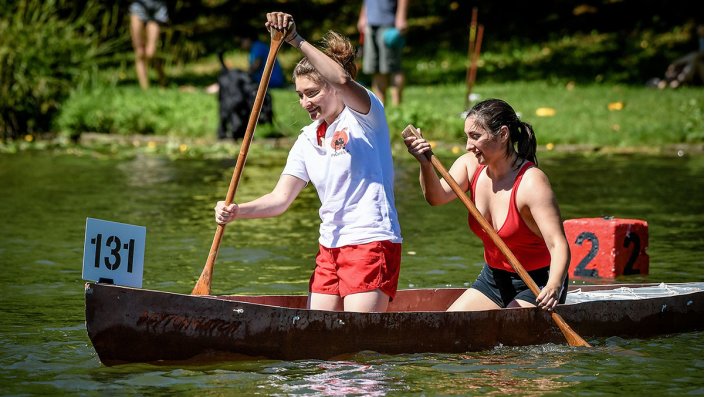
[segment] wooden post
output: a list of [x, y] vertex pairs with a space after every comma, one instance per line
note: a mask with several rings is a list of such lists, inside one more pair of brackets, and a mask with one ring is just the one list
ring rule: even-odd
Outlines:
[[477, 15], [478, 11], [477, 7], [473, 7], [469, 32], [468, 51], [467, 57], [468, 61], [466, 76], [466, 85], [465, 106], [465, 110], [467, 110], [470, 102], [469, 98], [471, 91], [471, 85], [470, 80], [472, 60], [472, 56], [474, 49], [476, 37], [477, 29]]

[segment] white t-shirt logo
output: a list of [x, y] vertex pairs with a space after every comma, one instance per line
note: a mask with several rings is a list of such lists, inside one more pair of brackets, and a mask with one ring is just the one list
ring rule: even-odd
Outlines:
[[[333, 136], [331, 142], [331, 146], [335, 151], [334, 156], [347, 152], [345, 148], [349, 140], [349, 137], [347, 131], [347, 126], [340, 131], [336, 131]], [[341, 153], [338, 152], [341, 151]]]

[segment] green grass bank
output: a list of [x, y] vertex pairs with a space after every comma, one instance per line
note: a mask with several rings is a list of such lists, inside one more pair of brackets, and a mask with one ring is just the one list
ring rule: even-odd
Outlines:
[[[703, 88], [689, 87], [673, 90], [660, 90], [643, 87], [598, 84], [582, 85], [573, 83], [555, 84], [544, 82], [510, 82], [479, 84], [474, 91], [481, 99], [494, 97], [506, 100], [513, 106], [523, 120], [533, 125], [540, 145], [581, 145], [619, 147], [636, 147], [681, 144], [703, 144]], [[217, 120], [217, 96], [205, 93], [202, 87], [186, 86], [142, 91], [132, 86], [108, 86], [90, 90], [76, 91], [62, 107], [55, 130], [65, 136], [95, 133], [125, 136], [142, 135], [215, 141]], [[386, 108], [391, 133], [401, 131], [408, 123], [419, 127], [429, 139], [464, 145], [462, 113], [464, 109], [465, 86], [456, 85], [407, 86], [402, 106]], [[274, 125], [258, 125], [255, 136], [259, 138], [295, 137], [302, 126], [309, 122], [307, 115], [300, 107], [293, 88], [272, 89], [275, 119]]]

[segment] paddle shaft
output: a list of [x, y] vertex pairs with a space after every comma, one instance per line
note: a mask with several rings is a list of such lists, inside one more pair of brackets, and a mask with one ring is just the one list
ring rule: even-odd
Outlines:
[[[225, 201], [226, 205], [230, 205], [234, 199], [243, 169], [245, 165], [249, 149], [259, 117], [277, 55], [282, 45], [288, 31], [279, 31], [275, 29], [271, 29], [271, 39], [270, 46], [264, 69], [253, 106], [242, 142], [234, 171], [229, 186]], [[202, 272], [192, 292], [193, 295], [209, 295], [211, 288], [211, 281], [213, 269], [218, 253], [220, 243], [225, 230], [225, 224], [218, 224], [206, 263]]]
[[[470, 213], [474, 217], [507, 259], [514, 270], [534, 294], [538, 297], [540, 290], [537, 285], [494, 229], [481, 213], [477, 209], [474, 204], [455, 180], [447, 171], [438, 158], [429, 151], [427, 156], [436, 170], [440, 173], [442, 177], [448, 184]], [[551, 316], [562, 332], [571, 346], [590, 346], [587, 342], [574, 331], [569, 326], [557, 312], [551, 311]], [[402, 133], [403, 138], [412, 135], [420, 139], [421, 136], [416, 128], [409, 124]]]

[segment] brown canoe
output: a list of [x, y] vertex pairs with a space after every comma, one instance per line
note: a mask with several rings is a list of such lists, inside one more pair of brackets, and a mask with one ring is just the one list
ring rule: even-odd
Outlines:
[[[499, 345], [515, 346], [565, 342], [564, 338], [547, 313], [535, 308], [523, 308], [451, 313], [443, 311], [465, 290], [452, 288], [401, 290], [386, 313], [355, 313], [306, 310], [306, 296], [197, 296], [91, 283], [85, 285], [87, 331], [101, 361], [108, 365], [127, 362], [151, 362], [165, 360], [224, 360], [246, 357], [263, 357], [286, 360], [312, 358], [326, 359], [367, 350], [387, 354], [433, 352], [464, 352], [490, 349]], [[641, 337], [680, 332], [703, 330], [703, 282], [670, 284], [572, 285], [568, 303], [559, 307], [558, 312], [575, 331], [586, 339], [607, 336]]]

